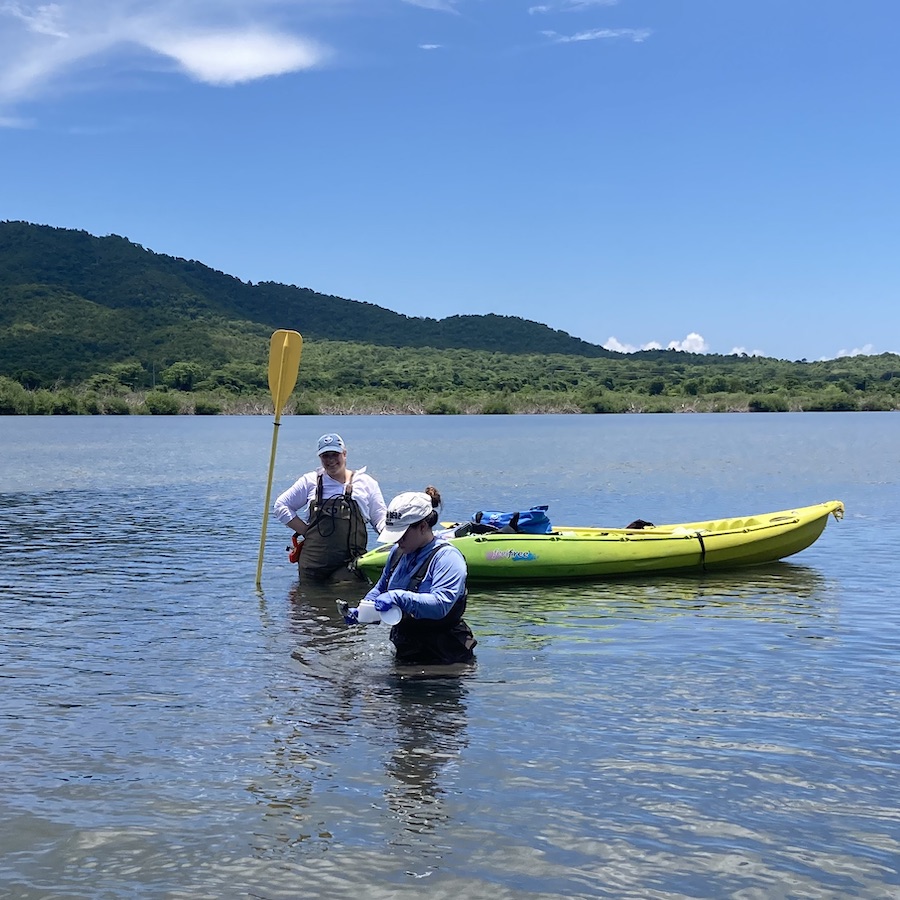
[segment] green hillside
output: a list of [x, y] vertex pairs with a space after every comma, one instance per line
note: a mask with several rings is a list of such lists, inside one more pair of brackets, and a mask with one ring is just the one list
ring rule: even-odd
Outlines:
[[886, 354], [812, 362], [667, 351], [615, 354], [539, 323], [491, 314], [434, 319], [407, 317], [377, 306], [274, 283], [251, 285], [197, 262], [156, 254], [118, 236], [98, 238], [84, 232], [4, 221], [0, 225], [0, 414], [95, 413], [262, 413], [271, 409], [267, 376], [269, 339], [276, 328], [296, 328], [305, 340], [296, 390], [286, 413], [589, 413], [690, 411], [891, 410], [900, 408], [900, 356]]
[[78, 381], [114, 363], [137, 359], [161, 369], [179, 360], [190, 359], [208, 365], [226, 358], [240, 340], [261, 341], [278, 327], [299, 330], [307, 340], [362, 342], [382, 346], [499, 351], [515, 354], [541, 352], [597, 358], [615, 354], [534, 321], [494, 315], [456, 316], [441, 320], [409, 317], [372, 304], [339, 298], [298, 287], [272, 283], [250, 284], [194, 261], [154, 253], [119, 236], [96, 237], [84, 232], [18, 222], [1, 222], [0, 227], [0, 374], [15, 377], [27, 371], [43, 382]]

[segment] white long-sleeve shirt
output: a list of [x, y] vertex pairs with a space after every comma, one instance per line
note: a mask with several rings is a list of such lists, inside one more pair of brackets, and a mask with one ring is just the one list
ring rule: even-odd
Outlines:
[[[316, 494], [317, 477], [321, 474], [323, 479], [323, 501], [344, 494], [344, 482], [333, 480], [320, 466], [317, 470], [306, 473], [276, 499], [273, 506], [274, 516], [286, 526], [295, 516], [308, 524], [309, 521], [309, 507]], [[375, 479], [365, 473], [365, 467], [353, 471], [351, 497], [358, 505], [366, 521], [380, 533], [385, 526], [386, 507], [380, 487]]]

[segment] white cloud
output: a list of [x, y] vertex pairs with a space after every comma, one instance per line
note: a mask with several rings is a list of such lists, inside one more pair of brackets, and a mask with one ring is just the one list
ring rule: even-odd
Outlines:
[[762, 357], [766, 354], [760, 350], [748, 350], [743, 347], [733, 347], [729, 354], [741, 356], [742, 355], [754, 357]]
[[662, 345], [654, 341], [638, 346], [622, 343], [612, 335], [602, 346], [606, 349], [611, 351], [623, 353], [634, 353], [643, 350], [647, 350], [662, 349]]
[[214, 85], [229, 85], [311, 68], [323, 60], [326, 54], [312, 42], [281, 34], [261, 31], [233, 31], [213, 33], [179, 34], [165, 33], [145, 38], [143, 42], [148, 48], [175, 60], [181, 69], [195, 80]]
[[[0, 108], [64, 89], [80, 71], [99, 65], [108, 55], [136, 49], [153, 52], [173, 61], [190, 78], [213, 85], [227, 85], [314, 68], [329, 58], [329, 49], [281, 23], [297, 5], [291, 0], [141, 0], [62, 0], [44, 5], [23, 0], [0, 0]], [[269, 25], [254, 24], [264, 13]], [[9, 115], [0, 118], [0, 124], [9, 124]], [[146, 61], [132, 52], [132, 58]]]
[[704, 338], [697, 333], [689, 333], [683, 341], [670, 341], [666, 348], [693, 353], [704, 353], [709, 352], [709, 346]]
[[[691, 332], [681, 341], [671, 341], [666, 345], [666, 349], [695, 353], [710, 353], [709, 345], [699, 333]], [[646, 350], [655, 350], [662, 349], [662, 344], [656, 341], [650, 341], [638, 346], [623, 343], [613, 336], [601, 345], [606, 349], [617, 352], [626, 353], [633, 353]]]
[[[225, 86], [314, 69], [332, 58], [332, 49], [314, 38], [308, 29], [315, 16], [326, 22], [336, 15], [351, 16], [370, 5], [372, 0], [48, 0], [0, 0], [0, 128], [25, 127], [34, 124], [21, 117], [17, 106], [36, 99], [57, 97], [87, 87], [86, 76], [90, 72], [90, 88], [95, 91], [124, 67], [143, 68], [164, 66], [196, 81], [215, 86]], [[650, 31], [634, 29], [598, 29], [571, 34], [545, 33], [553, 42], [568, 43], [602, 39], [644, 40]], [[613, 5], [618, 0], [549, 0], [532, 7], [529, 12], [571, 12]], [[401, 0], [408, 6], [458, 15], [464, 0]], [[440, 43], [420, 43], [421, 50], [438, 50]]]
[[853, 357], [863, 355], [877, 355], [873, 344], [870, 343], [865, 345], [861, 348], [856, 348], [852, 350], [843, 349], [838, 351], [835, 358], [848, 357]]
[[617, 29], [601, 28], [576, 33], [572, 35], [561, 35], [554, 31], [542, 31], [541, 33], [556, 43], [567, 43], [600, 40], [619, 39], [623, 38], [632, 40], [634, 42], [642, 42], [653, 33], [648, 29], [637, 29], [627, 28]]

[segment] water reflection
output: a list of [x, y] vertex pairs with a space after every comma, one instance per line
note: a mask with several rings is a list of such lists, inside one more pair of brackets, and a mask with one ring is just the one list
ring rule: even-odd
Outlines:
[[674, 615], [693, 614], [775, 620], [798, 615], [818, 616], [832, 608], [835, 586], [816, 569], [789, 563], [774, 563], [761, 567], [749, 568], [727, 573], [708, 573], [696, 576], [652, 576], [614, 581], [605, 581], [495, 587], [476, 587], [472, 592], [471, 606], [488, 613], [489, 622], [512, 615], [521, 620], [542, 623], [561, 614], [576, 614], [579, 619], [588, 618], [604, 619], [627, 618], [655, 619]]
[[[305, 585], [293, 584], [287, 598], [289, 625], [295, 644], [291, 654], [299, 681], [296, 688], [303, 696], [303, 704], [285, 711], [293, 727], [276, 757], [282, 785], [269, 800], [270, 808], [290, 808], [294, 816], [311, 802], [319, 809], [340, 810], [340, 828], [332, 820], [323, 833], [355, 831], [354, 814], [343, 805], [349, 796], [362, 792], [371, 795], [372, 804], [382, 804], [398, 831], [388, 839], [393, 846], [408, 850], [417, 844], [417, 837], [436, 830], [450, 821], [444, 799], [456, 791], [460, 757], [467, 745], [466, 731], [467, 715], [465, 677], [474, 673], [474, 666], [411, 668], [395, 666], [387, 628], [379, 626], [346, 626], [336, 608], [336, 599], [357, 600], [340, 585]], [[369, 841], [362, 834], [356, 840]]]
[[826, 581], [818, 570], [793, 563], [772, 563], [764, 566], [743, 568], [732, 572], [706, 573], [691, 576], [677, 575], [647, 576], [614, 580], [564, 582], [553, 585], [542, 584], [505, 586], [501, 589], [477, 587], [478, 594], [540, 609], [563, 607], [588, 600], [597, 605], [642, 604], [651, 607], [752, 604], [767, 596], [811, 598], [824, 592]]
[[[477, 668], [464, 676], [439, 680], [397, 670], [386, 628], [346, 628], [333, 603], [344, 587], [302, 588], [284, 559], [285, 534], [271, 528], [265, 568], [267, 597], [257, 604], [252, 589], [270, 425], [258, 421], [16, 421], [3, 431], [0, 481], [24, 493], [0, 495], [0, 675], [5, 784], [0, 792], [0, 884], [16, 897], [471, 897], [724, 896], [887, 897], [897, 885], [897, 766], [897, 542], [896, 419], [886, 416], [874, 432], [867, 414], [804, 416], [802, 452], [756, 417], [725, 417], [516, 417], [515, 423], [422, 417], [353, 423], [372, 443], [372, 469], [390, 473], [400, 428], [413, 448], [442, 445], [446, 471], [434, 472], [434, 454], [407, 454], [423, 472], [397, 474], [396, 490], [434, 478], [466, 513], [483, 505], [485, 485], [504, 485], [492, 505], [548, 500], [560, 519], [626, 521], [688, 506], [698, 518], [737, 508], [764, 483], [763, 509], [835, 495], [848, 501], [849, 519], [793, 562], [729, 573], [572, 584], [473, 588], [467, 616], [479, 640]], [[564, 479], [541, 458], [564, 428], [570, 446], [586, 448]], [[671, 457], [673, 428], [683, 455], [705, 452], [688, 488]], [[24, 428], [37, 436], [11, 457], [8, 446]], [[596, 445], [602, 435], [609, 468], [596, 466]], [[723, 466], [722, 441], [736, 449]]]
[[440, 800], [447, 790], [441, 779], [450, 776], [450, 770], [458, 768], [461, 753], [467, 745], [466, 732], [467, 710], [465, 701], [466, 691], [459, 678], [428, 680], [406, 680], [400, 683], [393, 712], [395, 717], [396, 745], [389, 758], [387, 770], [394, 783], [385, 791], [389, 806], [408, 830], [419, 833], [433, 829], [448, 818]]
[[347, 627], [337, 610], [337, 602], [343, 598], [354, 606], [366, 589], [363, 585], [328, 584], [308, 583], [298, 581], [293, 584], [288, 595], [288, 604], [291, 630], [303, 644], [314, 644], [327, 643], [347, 633]]

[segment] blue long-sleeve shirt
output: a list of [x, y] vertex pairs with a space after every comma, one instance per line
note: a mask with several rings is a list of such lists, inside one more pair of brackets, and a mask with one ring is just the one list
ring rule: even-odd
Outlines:
[[[366, 595], [364, 599], [373, 600], [384, 594], [405, 612], [418, 618], [438, 620], [445, 617], [465, 592], [467, 572], [465, 560], [459, 550], [437, 536], [423, 547], [413, 553], [401, 555], [387, 580], [386, 575], [399, 551], [396, 545], [391, 551], [388, 562], [379, 580]], [[410, 580], [431, 550], [438, 545], [442, 546], [431, 560], [417, 592], [407, 590]]]

